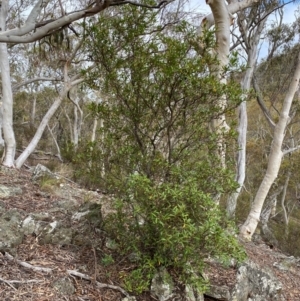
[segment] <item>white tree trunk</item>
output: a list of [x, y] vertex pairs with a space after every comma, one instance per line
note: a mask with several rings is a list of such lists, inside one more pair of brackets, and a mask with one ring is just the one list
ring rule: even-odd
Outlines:
[[[220, 81], [221, 83], [226, 84], [227, 82], [226, 76], [223, 73], [224, 68], [229, 62], [230, 38], [230, 27], [232, 23], [233, 19], [231, 15], [228, 10], [227, 5], [224, 0], [207, 0], [207, 3], [210, 7], [215, 21], [216, 31], [216, 52], [218, 59], [219, 63], [217, 66], [213, 66], [212, 70]], [[218, 154], [222, 167], [225, 168], [226, 166], [225, 158], [226, 152], [224, 137], [224, 133], [225, 133], [230, 129], [226, 122], [225, 113], [220, 115], [212, 121], [212, 126], [213, 130], [217, 133], [219, 137], [217, 142], [218, 150]], [[221, 111], [224, 111], [227, 105], [227, 100], [225, 95], [222, 95], [218, 101], [218, 105]], [[216, 201], [218, 202], [219, 197], [215, 197]]]
[[34, 136], [29, 144], [19, 157], [17, 158], [16, 163], [16, 168], [21, 168], [22, 166], [30, 155], [35, 149], [39, 142], [45, 129], [47, 126], [49, 121], [55, 113], [61, 104], [63, 100], [66, 95], [66, 91], [64, 90], [56, 99], [51, 106], [43, 118]]
[[300, 54], [299, 52], [295, 71], [292, 80], [287, 93], [284, 100], [279, 120], [275, 127], [274, 133], [274, 137], [272, 143], [268, 163], [267, 170], [256, 195], [249, 214], [246, 221], [242, 226], [240, 230], [240, 236], [247, 240], [251, 240], [253, 234], [258, 224], [261, 212], [264, 202], [271, 187], [277, 177], [280, 167], [283, 154], [282, 149], [282, 145], [284, 138], [286, 129], [289, 119], [289, 114], [293, 99], [299, 85], [300, 69]]
[[[246, 142], [248, 121], [247, 114], [247, 106], [246, 101], [243, 101], [239, 107], [239, 123], [237, 131], [238, 131], [238, 145], [239, 149], [238, 154], [237, 165], [236, 180], [239, 186], [235, 192], [230, 195], [227, 201], [227, 206], [226, 210], [229, 218], [234, 218], [237, 204], [237, 200], [242, 188], [243, 187], [246, 173]], [[243, 81], [241, 85], [245, 95], [243, 96], [245, 99], [250, 88], [252, 78], [257, 57], [257, 48], [258, 44], [255, 44], [248, 52], [248, 60], [246, 73]]]
[[0, 145], [1, 149], [4, 148], [5, 144], [2, 134], [3, 116], [3, 112], [2, 108], [3, 109], [2, 105], [3, 105], [1, 101], [0, 106]]
[[[3, 117], [3, 130], [5, 145], [5, 154], [3, 164], [8, 167], [14, 167], [14, 161], [16, 145], [14, 133], [13, 128], [13, 99], [11, 82], [10, 73], [9, 58], [6, 43], [0, 43], [0, 65], [2, 85], [3, 101], [2, 107]], [[4, 0], [1, 4], [0, 9], [0, 31], [5, 30], [6, 26], [6, 21], [8, 9], [8, 1]]]
[[[74, 117], [73, 126], [74, 140], [73, 140], [75, 151], [78, 147], [78, 145], [81, 133], [81, 129], [83, 120], [83, 112], [79, 105], [79, 99], [77, 95], [76, 94], [78, 93], [74, 93], [75, 95], [75, 99], [73, 100], [72, 98], [72, 101], [74, 105]], [[79, 115], [78, 117], [78, 113], [79, 111]]]
[[[84, 80], [82, 79], [77, 79], [70, 83], [66, 79], [68, 79], [67, 72], [66, 70], [65, 72], [65, 80], [64, 87], [43, 118], [34, 136], [29, 144], [16, 161], [16, 167], [20, 169], [30, 155], [35, 149], [40, 140], [45, 129], [46, 128], [49, 121], [55, 113], [61, 104], [63, 100], [67, 95], [68, 91], [74, 86], [82, 82]], [[66, 64], [65, 69], [67, 69], [67, 65]]]
[[[96, 132], [98, 124], [98, 119], [96, 116], [94, 119], [92, 133], [91, 138], [91, 142], [94, 142], [96, 138]], [[101, 122], [101, 127], [103, 127], [103, 122]]]
[[[242, 89], [245, 93], [244, 98], [246, 98], [251, 86], [251, 82], [253, 78], [254, 71], [257, 61], [258, 46], [260, 41], [261, 35], [266, 23], [269, 11], [265, 11], [263, 16], [254, 16], [254, 18], [258, 18], [260, 21], [256, 27], [252, 28], [248, 25], [252, 21], [247, 19], [246, 15], [242, 12], [238, 12], [238, 22], [240, 31], [243, 38], [248, 58], [247, 61], [247, 68], [244, 79], [241, 84]], [[245, 100], [239, 107], [238, 145], [239, 149], [238, 153], [237, 166], [236, 180], [239, 186], [237, 190], [228, 198], [227, 205], [227, 213], [230, 219], [234, 217], [238, 198], [244, 184], [246, 172], [246, 147], [247, 139], [246, 141], [248, 123], [247, 116], [247, 108]]]

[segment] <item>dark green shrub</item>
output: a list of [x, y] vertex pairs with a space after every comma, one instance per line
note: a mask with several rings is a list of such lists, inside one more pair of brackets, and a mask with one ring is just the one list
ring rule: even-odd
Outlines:
[[[102, 121], [97, 141], [82, 147], [75, 157], [81, 165], [80, 175], [87, 174], [101, 186], [114, 195], [116, 211], [104, 220], [106, 232], [117, 243], [119, 252], [126, 256], [136, 257], [135, 268], [123, 278], [126, 289], [141, 292], [149, 287], [149, 282], [158, 267], [166, 267], [172, 271], [177, 280], [203, 288], [205, 282], [201, 276], [205, 257], [214, 256], [222, 260], [234, 257], [240, 260], [245, 256], [239, 247], [236, 239], [226, 230], [228, 225], [214, 199], [218, 195], [231, 192], [237, 187], [229, 168], [222, 168], [218, 154], [218, 147], [221, 138], [229, 144], [234, 135], [230, 133], [211, 132], [209, 125], [212, 120], [225, 113], [217, 101], [226, 94], [228, 98], [228, 106], [225, 111], [235, 107], [240, 101], [240, 90], [233, 81], [225, 85], [208, 72], [210, 68], [219, 62], [207, 52], [203, 57], [198, 56], [189, 41], [197, 38], [194, 28], [185, 22], [181, 22], [165, 31], [161, 30], [154, 12], [140, 7], [125, 6], [117, 9], [118, 13], [113, 16], [101, 16], [97, 23], [87, 28], [88, 36], [86, 43], [91, 59], [97, 62], [97, 67], [87, 74], [88, 84], [93, 89], [98, 88], [105, 97], [101, 102], [90, 105], [91, 111]], [[214, 43], [208, 43], [209, 48]], [[156, 34], [150, 35], [151, 30]]]
[[170, 182], [164, 183], [159, 183], [151, 180], [144, 175], [134, 174], [128, 178], [127, 183], [116, 202], [116, 213], [111, 214], [106, 223], [106, 229], [108, 233], [117, 243], [121, 252], [125, 255], [132, 253], [139, 259], [138, 269], [133, 271], [126, 280], [127, 286], [133, 289], [138, 281], [144, 280], [143, 285], [139, 283], [138, 288], [148, 289], [149, 280], [157, 268], [162, 266], [173, 270], [181, 282], [191, 284], [203, 289], [205, 282], [200, 276], [204, 265], [203, 260], [211, 256], [216, 257], [223, 261], [233, 257], [239, 260], [244, 259], [244, 254], [235, 238], [226, 231], [228, 225], [218, 207], [209, 195], [200, 190], [198, 179], [189, 172], [180, 170], [183, 180], [179, 183]]

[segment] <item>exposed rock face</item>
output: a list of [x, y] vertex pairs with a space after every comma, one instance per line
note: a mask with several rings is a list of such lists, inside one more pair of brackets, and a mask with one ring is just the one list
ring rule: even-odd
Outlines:
[[23, 238], [24, 235], [21, 227], [20, 226], [22, 220], [21, 215], [17, 210], [13, 209], [12, 209], [2, 213], [0, 217], [0, 251], [9, 251], [14, 254], [15, 247], [17, 247], [22, 242]]
[[280, 282], [269, 272], [259, 267], [255, 264], [250, 261], [244, 264], [238, 269], [237, 278], [237, 282], [235, 287], [231, 295], [231, 301], [238, 301], [278, 301], [283, 300], [281, 296], [281, 292], [282, 286]]
[[[86, 234], [92, 230], [100, 229], [102, 225], [102, 220], [101, 205], [93, 202], [89, 202], [79, 205], [76, 200], [78, 192], [74, 192], [75, 197], [69, 193], [65, 193], [66, 189], [63, 185], [60, 187], [56, 187], [56, 192], [61, 195], [61, 200], [53, 203], [52, 207], [46, 212], [27, 212], [15, 209], [6, 210], [5, 204], [0, 202], [0, 251], [7, 251], [13, 254], [15, 249], [22, 242], [24, 235], [36, 235], [40, 244], [52, 244], [65, 245], [69, 244], [80, 245], [84, 245], [89, 243]], [[32, 181], [35, 182], [46, 177], [57, 179], [57, 176], [44, 166], [39, 164], [33, 171]], [[0, 184], [0, 197], [4, 199], [22, 193], [22, 189], [18, 187], [11, 187]]]
[[232, 301], [281, 301], [286, 300], [281, 296], [282, 285], [272, 273], [272, 272], [260, 267], [249, 259], [247, 262], [243, 263], [237, 270], [235, 278], [235, 285], [230, 287], [226, 285], [211, 285], [209, 291], [205, 293], [206, 296], [215, 299], [213, 300]]
[[9, 187], [2, 185], [0, 185], [0, 197], [1, 199], [10, 197], [11, 196], [19, 194], [22, 194], [22, 189], [19, 187]]

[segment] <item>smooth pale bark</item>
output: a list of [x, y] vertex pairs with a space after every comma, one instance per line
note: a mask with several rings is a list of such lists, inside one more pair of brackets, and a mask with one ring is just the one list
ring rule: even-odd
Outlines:
[[236, 178], [235, 179], [239, 186], [235, 192], [230, 195], [227, 201], [227, 205], [226, 210], [228, 218], [234, 218], [237, 204], [237, 200], [244, 184], [245, 177], [246, 171], [246, 143], [248, 119], [247, 118], [247, 105], [245, 101], [243, 101], [238, 108], [239, 112], [239, 123], [237, 131], [238, 131], [238, 141], [239, 149], [238, 153]]
[[281, 205], [283, 210], [284, 216], [284, 220], [286, 228], [289, 222], [289, 218], [288, 213], [286, 209], [285, 202], [286, 197], [287, 189], [289, 183], [290, 177], [290, 172], [289, 172], [287, 177], [285, 183], [282, 196], [281, 201]]
[[[227, 5], [224, 0], [207, 0], [207, 4], [210, 6], [215, 22], [216, 29], [215, 33], [216, 39], [216, 49], [215, 49], [218, 60], [218, 65], [212, 66], [211, 70], [216, 76], [220, 81], [221, 83], [226, 84], [227, 82], [226, 76], [223, 73], [224, 68], [229, 62], [230, 36], [230, 27], [232, 23], [233, 19], [231, 15], [228, 11]], [[225, 114], [221, 114], [212, 121], [212, 130], [218, 134], [218, 142], [217, 140], [218, 154], [222, 168], [226, 168], [226, 163], [225, 159], [226, 151], [224, 138], [224, 134], [230, 129], [226, 122]], [[226, 95], [222, 95], [219, 99], [217, 104], [221, 110], [219, 111], [224, 111], [227, 105]], [[219, 196], [215, 197], [216, 202], [218, 202]]]
[[[43, 9], [44, 11], [50, 1], [39, 0], [31, 11], [25, 23], [20, 27], [11, 30], [7, 30], [0, 34], [0, 42], [13, 43], [30, 43], [41, 39], [46, 36], [63, 28], [78, 20], [93, 16], [99, 13], [109, 7], [128, 4], [148, 8], [150, 9], [161, 8], [174, 0], [163, 0], [152, 6], [142, 3], [136, 2], [129, 0], [118, 0], [96, 1], [88, 4], [87, 7], [73, 11], [56, 18], [53, 18], [39, 22], [37, 21], [43, 14]], [[3, 0], [4, 3], [6, 0]]]
[[60, 161], [63, 162], [61, 155], [60, 147], [59, 146], [57, 140], [54, 135], [53, 132], [54, 131], [50, 128], [49, 124], [47, 124], [47, 128], [50, 133], [51, 136], [53, 140], [57, 150], [57, 156]]
[[4, 140], [2, 136], [2, 132], [3, 116], [2, 107], [2, 103], [0, 103], [0, 147], [3, 148], [4, 148], [5, 145]]
[[283, 155], [282, 149], [282, 145], [284, 138], [287, 125], [289, 121], [289, 114], [293, 99], [295, 94], [298, 89], [299, 85], [300, 69], [300, 54], [299, 52], [295, 71], [293, 77], [286, 95], [283, 104], [279, 120], [275, 127], [274, 132], [274, 136], [270, 152], [267, 169], [266, 173], [256, 195], [249, 214], [246, 221], [242, 226], [240, 230], [240, 236], [247, 240], [251, 240], [253, 234], [257, 227], [264, 202], [271, 187], [277, 177], [280, 167]]
[[[243, 1], [238, 1], [230, 3], [227, 7], [227, 11], [232, 15], [240, 11], [253, 5], [254, 4], [259, 2], [261, 0], [245, 0]], [[199, 30], [199, 34], [200, 36], [203, 29], [204, 28], [208, 28], [212, 27], [215, 23], [214, 15], [212, 14], [210, 14], [206, 16], [202, 19], [201, 27], [200, 25]]]
[[73, 142], [75, 150], [78, 148], [79, 139], [81, 134], [81, 130], [83, 119], [83, 112], [80, 106], [79, 105], [79, 101], [80, 101], [77, 95], [76, 95], [77, 93], [75, 91], [75, 97], [70, 99], [74, 105], [74, 112], [73, 131]]
[[[8, 167], [14, 167], [14, 161], [16, 145], [14, 133], [13, 128], [13, 97], [11, 83], [10, 73], [9, 58], [6, 43], [0, 43], [0, 64], [2, 87], [2, 97], [3, 95], [2, 104], [3, 119], [2, 122], [3, 132], [5, 144], [5, 153], [4, 160], [2, 164]], [[3, 0], [0, 9], [0, 31], [6, 28], [6, 21], [8, 9], [8, 0]]]
[[[96, 139], [96, 132], [98, 124], [98, 119], [99, 118], [95, 117], [93, 122], [93, 126], [91, 138], [91, 142], [94, 142]], [[103, 121], [101, 124], [103, 128]]]
[[63, 100], [67, 95], [68, 91], [74, 86], [82, 82], [83, 80], [84, 79], [79, 79], [75, 81], [70, 83], [66, 82], [63, 89], [53, 103], [43, 118], [34, 136], [29, 144], [16, 161], [16, 168], [21, 168], [22, 166], [35, 149], [39, 142], [46, 127], [47, 127], [48, 123], [57, 110], [61, 104]]
[[22, 166], [35, 149], [39, 142], [45, 129], [47, 126], [49, 121], [55, 113], [61, 104], [66, 95], [67, 91], [68, 90], [64, 90], [55, 100], [43, 118], [34, 136], [31, 141], [26, 148], [18, 158], [17, 157], [16, 164], [16, 168], [21, 168]]
[[[239, 22], [239, 28], [244, 40], [244, 46], [246, 50], [248, 58], [247, 61], [247, 67], [245, 75], [243, 80], [241, 84], [242, 89], [245, 93], [243, 97], [246, 98], [247, 94], [251, 87], [251, 83], [253, 78], [254, 71], [257, 61], [258, 47], [263, 29], [267, 20], [267, 17], [262, 16], [262, 19], [259, 23], [256, 28], [249, 30], [251, 28], [247, 28], [247, 23], [245, 14], [240, 13], [238, 14]], [[237, 165], [236, 180], [239, 186], [237, 190], [232, 194], [229, 197], [227, 201], [227, 214], [229, 218], [234, 218], [237, 204], [237, 200], [243, 187], [246, 173], [246, 158], [247, 128], [248, 124], [247, 113], [247, 106], [244, 100], [239, 107], [239, 123], [237, 131], [238, 131], [238, 145], [239, 149], [238, 154]], [[268, 17], [268, 11], [264, 14]]]

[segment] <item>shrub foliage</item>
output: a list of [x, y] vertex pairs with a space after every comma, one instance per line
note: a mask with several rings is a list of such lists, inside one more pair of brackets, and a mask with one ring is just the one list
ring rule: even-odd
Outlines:
[[[153, 12], [140, 7], [123, 6], [103, 14], [94, 24], [84, 24], [88, 37], [86, 45], [92, 61], [97, 62], [97, 68], [87, 75], [89, 88], [99, 90], [100, 100], [90, 105], [90, 109], [99, 120], [101, 125], [98, 132], [98, 138], [95, 142], [82, 144], [75, 155], [74, 163], [86, 162], [85, 169], [78, 169], [77, 177], [89, 177], [94, 185], [101, 187], [114, 195], [115, 211], [106, 220], [106, 230], [119, 246], [119, 251], [126, 255], [134, 254], [136, 261], [136, 268], [124, 278], [127, 289], [140, 292], [146, 289], [155, 270], [162, 266], [172, 270], [181, 281], [202, 287], [205, 282], [200, 276], [203, 268], [203, 260], [209, 256], [215, 256], [222, 259], [232, 257], [242, 259], [244, 254], [239, 247], [237, 241], [226, 229], [228, 225], [220, 209], [214, 202], [214, 196], [231, 192], [236, 186], [228, 164], [228, 169], [221, 168], [217, 154], [217, 134], [211, 131], [209, 125], [211, 121], [223, 112], [218, 105], [218, 99], [225, 94], [228, 99], [228, 112], [239, 103], [241, 92], [235, 83], [223, 84], [210, 73], [211, 66], [217, 65], [216, 58], [209, 54], [209, 47], [213, 47], [209, 32], [206, 38], [208, 50], [204, 56], [198, 56], [190, 41], [197, 40], [195, 29], [184, 21], [171, 26], [162, 26], [158, 21], [158, 16]], [[230, 142], [235, 133], [224, 133], [226, 141]], [[231, 70], [234, 66], [229, 66], [226, 70]]]

